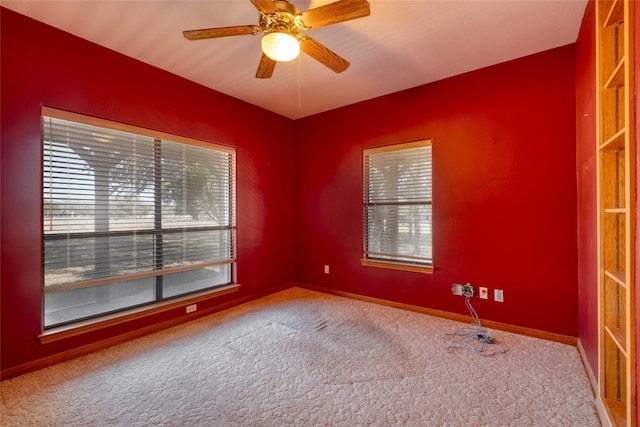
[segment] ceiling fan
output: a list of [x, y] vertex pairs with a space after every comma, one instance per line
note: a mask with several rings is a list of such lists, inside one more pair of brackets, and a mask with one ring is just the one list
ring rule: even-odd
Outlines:
[[304, 33], [304, 31], [371, 15], [368, 0], [341, 0], [301, 12], [287, 0], [250, 0], [260, 13], [259, 25], [234, 26], [184, 31], [183, 36], [190, 40], [197, 40], [242, 35], [251, 35], [264, 34], [262, 41], [263, 53], [256, 74], [256, 78], [271, 78], [277, 62], [292, 60], [302, 51], [337, 73], [344, 71], [350, 66], [349, 62]]

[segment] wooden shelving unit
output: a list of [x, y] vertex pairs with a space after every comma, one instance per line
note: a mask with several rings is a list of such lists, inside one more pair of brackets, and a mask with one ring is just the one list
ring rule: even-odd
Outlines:
[[599, 354], [599, 405], [608, 421], [612, 426], [636, 426], [636, 360], [635, 323], [635, 231], [636, 211], [634, 203], [635, 186], [634, 149], [635, 144], [633, 35], [634, 31], [633, 12], [634, 2], [630, 0], [596, 0], [596, 64], [598, 132], [597, 143], [598, 160], [597, 171], [598, 201], [598, 242]]

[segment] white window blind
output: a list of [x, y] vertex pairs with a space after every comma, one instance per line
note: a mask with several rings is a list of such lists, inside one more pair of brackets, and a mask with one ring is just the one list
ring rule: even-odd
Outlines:
[[427, 140], [372, 149], [364, 150], [364, 187], [365, 259], [428, 266], [432, 266], [432, 178], [431, 141]]
[[[229, 264], [233, 263], [234, 200], [233, 191], [234, 153], [228, 149], [213, 149], [112, 128], [48, 116], [43, 116], [43, 213], [45, 326], [68, 322], [220, 285], [231, 281]], [[68, 308], [70, 300], [77, 300], [73, 309]]]

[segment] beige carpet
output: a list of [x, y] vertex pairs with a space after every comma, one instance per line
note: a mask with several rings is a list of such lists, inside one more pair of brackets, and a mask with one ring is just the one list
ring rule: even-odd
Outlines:
[[424, 426], [599, 426], [591, 390], [576, 348], [570, 346], [493, 330], [491, 334], [507, 351], [487, 358], [463, 349], [448, 349], [452, 338], [446, 334], [466, 325], [425, 315], [295, 288], [171, 329], [0, 383], [2, 393], [1, 426]]

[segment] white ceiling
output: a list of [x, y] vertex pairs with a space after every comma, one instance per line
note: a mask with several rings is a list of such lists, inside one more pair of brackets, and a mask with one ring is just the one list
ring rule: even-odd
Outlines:
[[[420, 0], [371, 0], [371, 16], [308, 31], [309, 35], [349, 61], [352, 66], [338, 75], [304, 54], [290, 63], [278, 63], [271, 79], [255, 79], [255, 74], [261, 54], [260, 36], [249, 35], [194, 41], [188, 41], [182, 35], [182, 30], [258, 24], [258, 12], [249, 0], [147, 1], [115, 0], [110, 1], [66, 0], [30, 1], [0, 0], [0, 5], [210, 88], [290, 118], [295, 119], [394, 92], [571, 43], [576, 41], [587, 0], [454, 0], [442, 1]], [[334, 0], [291, 0], [301, 11], [327, 4]]]

